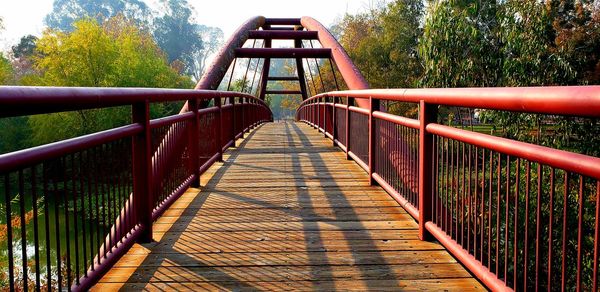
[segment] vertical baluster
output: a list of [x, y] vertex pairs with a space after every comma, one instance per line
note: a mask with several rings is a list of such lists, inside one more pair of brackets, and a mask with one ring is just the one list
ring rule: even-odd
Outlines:
[[584, 218], [584, 191], [585, 179], [583, 175], [580, 175], [579, 182], [578, 205], [578, 220], [577, 253], [577, 264], [576, 287], [576, 291], [582, 291], [582, 275], [583, 265], [582, 267], [583, 246]]
[[535, 272], [536, 270], [535, 279], [535, 283], [536, 291], [540, 286], [540, 277], [541, 269], [540, 265], [541, 253], [541, 211], [542, 181], [543, 169], [541, 164], [538, 163], [537, 172], [538, 172], [537, 179], [537, 184], [538, 190], [537, 188], [536, 209], [536, 233], [535, 256]]
[[500, 220], [501, 215], [500, 211], [501, 197], [501, 155], [502, 154], [498, 153], [497, 160], [498, 164], [497, 165], [497, 189], [496, 212], [496, 221], [495, 244], [495, 271], [496, 275], [500, 275], [499, 266], [499, 252], [500, 246], [499, 248], [500, 232]]
[[52, 274], [51, 255], [50, 250], [51, 252], [50, 236], [49, 209], [48, 205], [49, 195], [48, 180], [46, 170], [46, 165], [42, 164], [42, 174], [43, 186], [44, 208], [44, 218], [45, 240], [46, 262], [46, 278], [48, 290], [52, 290]]
[[39, 246], [39, 238], [38, 215], [38, 208], [37, 201], [38, 203], [37, 182], [37, 166], [33, 166], [31, 169], [31, 186], [32, 198], [33, 220], [34, 246], [35, 274], [35, 290], [38, 291], [41, 289], [40, 274], [41, 274], [40, 269]]
[[[58, 190], [58, 178], [54, 176], [53, 181], [53, 185], [54, 197], [53, 195], [55, 201], [54, 206], [55, 220], [55, 224], [56, 232], [55, 230], [56, 240], [56, 250], [57, 270], [58, 280], [57, 278], [58, 286], [58, 291], [62, 290], [62, 266], [61, 251], [60, 234], [59, 207], [61, 200], [62, 196]], [[64, 168], [64, 164], [60, 160], [56, 160], [56, 162], [61, 164], [61, 168]]]
[[7, 247], [8, 253], [7, 257], [8, 261], [8, 273], [9, 287], [10, 291], [15, 291], [14, 278], [14, 266], [13, 245], [12, 222], [12, 217], [11, 198], [12, 198], [10, 186], [10, 174], [4, 174], [5, 196], [5, 204], [7, 232]]
[[[89, 229], [89, 235], [90, 267], [91, 271], [95, 271], [94, 258], [94, 229], [98, 228], [97, 224], [93, 225], [93, 221], [99, 215], [95, 214], [94, 216], [93, 201], [94, 196], [93, 187], [93, 182], [92, 177], [95, 172], [94, 164], [92, 154], [92, 149], [86, 149], [86, 166], [88, 171], [86, 172], [87, 186], [87, 196], [89, 215], [88, 225]], [[87, 276], [87, 270], [86, 273]]]
[[552, 166], [551, 170], [550, 175], [549, 210], [549, 217], [548, 224], [549, 228], [548, 235], [548, 267], [547, 290], [551, 292], [552, 282], [552, 270], [553, 264], [552, 266], [553, 246], [552, 242], [553, 240], [553, 227], [554, 219], [553, 215], [554, 211], [554, 203], [555, 181], [554, 183], [555, 177], [555, 170]]
[[509, 237], [509, 219], [510, 185], [510, 157], [508, 154], [506, 157], [506, 196], [504, 201], [505, 207], [505, 223], [504, 227], [505, 231], [504, 236], [504, 280], [507, 285], [507, 287], [509, 283], [508, 278], [508, 258], [509, 250], [508, 252], [509, 245], [508, 247]]
[[598, 291], [599, 287], [598, 286], [598, 271], [600, 264], [599, 260], [600, 254], [600, 181], [596, 181], [596, 191], [595, 214], [595, 224], [594, 231], [595, 229], [594, 240], [594, 250], [593, 271], [593, 291]]
[[465, 225], [464, 227], [465, 213], [465, 186], [466, 168], [465, 163], [466, 165], [465, 148], [465, 143], [461, 143], [462, 147], [461, 152], [462, 150], [462, 164], [461, 168], [462, 172], [461, 179], [461, 193], [460, 216], [460, 223], [461, 221], [460, 230], [460, 245], [464, 247], [464, 239]]
[[76, 181], [79, 181], [76, 179], [75, 160], [75, 154], [71, 154], [71, 184], [72, 188], [71, 193], [71, 198], [73, 202], [74, 210], [73, 208], [74, 237], [73, 235], [75, 247], [75, 279], [77, 286], [79, 283], [79, 241], [78, 236], [79, 238], [79, 233], [77, 221], [78, 220], [77, 201], [77, 192]]
[[519, 250], [518, 247], [519, 240], [518, 239], [519, 223], [519, 219], [518, 215], [519, 213], [518, 209], [520, 197], [520, 188], [519, 190], [520, 182], [520, 163], [521, 159], [517, 157], [516, 162], [516, 174], [515, 187], [515, 207], [514, 211], [515, 215], [514, 220], [514, 240], [513, 244], [514, 248], [513, 253], [514, 251], [513, 260], [513, 290], [517, 291], [518, 283], [518, 273], [517, 275], [518, 269], [517, 267]]
[[66, 157], [61, 159], [61, 165], [63, 166], [62, 173], [63, 185], [64, 191], [60, 196], [64, 199], [65, 231], [65, 245], [66, 259], [65, 263], [66, 267], [66, 286], [69, 291], [71, 290], [71, 285], [72, 281], [71, 276], [72, 272], [71, 261], [71, 245], [70, 241], [71, 235], [69, 215], [69, 200], [68, 196], [69, 192], [69, 187], [67, 175], [67, 165], [68, 157]]
[[524, 265], [523, 269], [524, 279], [524, 291], [526, 291], [528, 287], [528, 272], [529, 258], [528, 254], [529, 248], [529, 236], [528, 232], [529, 226], [529, 205], [531, 174], [531, 162], [527, 160], [526, 169], [526, 180], [525, 203], [525, 220], [524, 218], [525, 223], [524, 246], [524, 259], [523, 261]]
[[[471, 230], [472, 210], [473, 212], [472, 203], [472, 189], [471, 189], [473, 182], [472, 166], [473, 162], [473, 150], [474, 146], [470, 144], [468, 146], [468, 167], [467, 171], [468, 175], [467, 196], [467, 204], [468, 208], [467, 213], [467, 228], [466, 249], [469, 253], [473, 252], [472, 253], [475, 258], [477, 257], [475, 252], [471, 250]], [[475, 194], [477, 191], [477, 159], [475, 159]], [[475, 153], [476, 153], [477, 149], [475, 146]]]
[[20, 219], [21, 243], [22, 269], [23, 285], [22, 287], [23, 291], [28, 291], [28, 286], [27, 251], [27, 242], [25, 214], [25, 199], [24, 178], [24, 174], [22, 168], [18, 172], [18, 179], [19, 201], [19, 207]]

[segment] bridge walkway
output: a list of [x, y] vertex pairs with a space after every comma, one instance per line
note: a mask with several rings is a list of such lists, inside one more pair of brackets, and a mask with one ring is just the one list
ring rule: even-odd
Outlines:
[[368, 175], [319, 133], [305, 124], [290, 122], [276, 122], [262, 125], [224, 155], [224, 163], [217, 163], [201, 177], [201, 189], [190, 188], [154, 225], [154, 243], [134, 245], [93, 289], [98, 291], [111, 290], [339, 290], [444, 290], [449, 291], [486, 290], [479, 282], [439, 244], [417, 240], [417, 223], [380, 187], [369, 186]]

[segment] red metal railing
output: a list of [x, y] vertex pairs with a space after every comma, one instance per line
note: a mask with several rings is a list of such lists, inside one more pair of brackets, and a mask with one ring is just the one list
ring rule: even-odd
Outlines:
[[[421, 239], [435, 238], [484, 283], [493, 290], [525, 290], [530, 289], [598, 291], [600, 244], [600, 158], [593, 157], [445, 126], [437, 123], [438, 105], [593, 118], [600, 118], [600, 87], [499, 88], [376, 90], [362, 90], [325, 93], [303, 101], [297, 113], [297, 119], [318, 128], [370, 174], [372, 183], [378, 183], [419, 222], [419, 235]], [[380, 110], [381, 100], [415, 103], [419, 105], [419, 120], [392, 115]], [[370, 109], [351, 106], [355, 98], [369, 101]]]
[[[6, 252], [0, 256], [8, 259], [0, 267], [5, 277], [0, 277], [1, 285], [11, 290], [50, 289], [88, 290], [120, 258], [135, 241], [151, 241], [152, 222], [190, 186], [199, 186], [199, 175], [216, 161], [221, 160], [223, 151], [235, 143], [236, 138], [256, 126], [273, 118], [267, 105], [260, 100], [242, 93], [196, 90], [140, 89], [0, 87], [0, 117], [123, 106], [131, 106], [132, 123], [122, 127], [11, 153], [0, 155], [0, 206], [4, 207], [4, 227], [0, 233], [0, 243], [6, 244]], [[188, 101], [188, 111], [173, 116], [150, 120], [149, 108], [152, 102]], [[211, 106], [205, 108], [197, 108], [201, 101]]]

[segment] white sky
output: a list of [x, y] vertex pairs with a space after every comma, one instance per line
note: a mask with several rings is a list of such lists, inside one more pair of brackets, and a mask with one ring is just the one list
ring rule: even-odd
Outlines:
[[[196, 9], [198, 23], [206, 25], [220, 27], [223, 31], [227, 40], [236, 28], [252, 16], [261, 15], [268, 17], [286, 18], [291, 17], [311, 16], [328, 27], [332, 24], [335, 19], [342, 16], [347, 12], [353, 14], [367, 9], [375, 0], [278, 0], [188, 0]], [[0, 16], [4, 21], [5, 30], [0, 31], [0, 50], [5, 51], [18, 42], [21, 37], [28, 34], [40, 35], [44, 28], [43, 18], [51, 11], [53, 0], [0, 0]], [[158, 0], [145, 0], [153, 7], [160, 1]]]

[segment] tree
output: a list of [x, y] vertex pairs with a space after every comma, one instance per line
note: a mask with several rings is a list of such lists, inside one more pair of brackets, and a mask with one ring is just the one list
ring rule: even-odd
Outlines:
[[552, 53], [563, 56], [570, 65], [576, 75], [576, 79], [572, 79], [567, 82], [570, 84], [600, 84], [600, 16], [597, 1], [587, 0], [574, 1], [557, 0], [553, 1], [546, 1], [546, 9], [552, 24], [553, 32], [550, 36], [554, 37], [553, 42], [555, 46], [552, 51]]
[[36, 43], [38, 38], [32, 35], [28, 35], [22, 37], [18, 45], [12, 46], [12, 65], [14, 69], [14, 78], [15, 84], [34, 84], [37, 82], [31, 79], [35, 79], [37, 73], [33, 65], [33, 59], [36, 53]]
[[0, 53], [0, 85], [5, 85], [9, 84], [13, 77], [13, 69], [11, 64], [9, 60], [6, 58]]
[[356, 15], [347, 15], [338, 23], [333, 28], [334, 33], [338, 35], [340, 42], [347, 50], [351, 58], [367, 79], [372, 87], [382, 88], [405, 87], [414, 87], [421, 71], [421, 66], [417, 60], [417, 47], [418, 39], [421, 34], [420, 22], [423, 14], [423, 4], [421, 0], [396, 0], [384, 6], [375, 6], [370, 11]]
[[169, 0], [164, 3], [166, 14], [154, 20], [154, 36], [158, 44], [167, 54], [169, 62], [181, 61], [184, 66], [184, 72], [192, 76], [195, 80], [199, 80], [205, 68], [207, 58], [219, 48], [222, 42], [223, 34], [219, 28], [212, 27], [196, 24], [193, 15], [194, 11], [187, 1], [173, 0]]
[[500, 59], [498, 49], [497, 39], [495, 35], [497, 24], [495, 23], [496, 5], [495, 1], [459, 0], [449, 0], [430, 3], [429, 10], [425, 21], [423, 33], [419, 43], [419, 53], [424, 69], [420, 84], [425, 87], [461, 87], [484, 86], [495, 86], [498, 80]]
[[55, 0], [53, 4], [53, 9], [45, 18], [45, 22], [51, 29], [66, 31], [71, 31], [75, 29], [73, 25], [76, 21], [85, 18], [94, 18], [98, 23], [102, 23], [107, 20], [119, 14], [123, 14], [127, 19], [135, 20], [140, 23], [145, 24], [149, 22], [151, 15], [151, 11], [147, 5], [142, 1], [138, 0]]
[[33, 55], [36, 47], [36, 42], [38, 39], [36, 36], [32, 35], [28, 35], [22, 37], [19, 43], [11, 48], [12, 49], [13, 57], [16, 58], [29, 57]]
[[[108, 87], [127, 87], [188, 88], [192, 86], [191, 79], [179, 76], [175, 70], [169, 66], [163, 53], [148, 33], [139, 30], [135, 24], [121, 16], [108, 19], [102, 26], [94, 19], [79, 20], [74, 23], [75, 30], [71, 33], [54, 30], [47, 30], [36, 44], [38, 54], [34, 58], [34, 66], [41, 74], [37, 85]], [[117, 108], [92, 111], [85, 111], [62, 113], [31, 117], [30, 121], [33, 131], [32, 140], [33, 144], [40, 144], [110, 128], [127, 123], [129, 119], [128, 108]], [[152, 108], [152, 116], [161, 116], [176, 111], [177, 105], [159, 105]]]
[[198, 25], [199, 33], [201, 37], [203, 44], [203, 50], [198, 50], [192, 53], [192, 64], [188, 67], [190, 67], [189, 72], [195, 81], [200, 80], [206, 68], [206, 63], [209, 57], [220, 49], [222, 45], [224, 36], [223, 32], [220, 28], [207, 26], [203, 25]]

